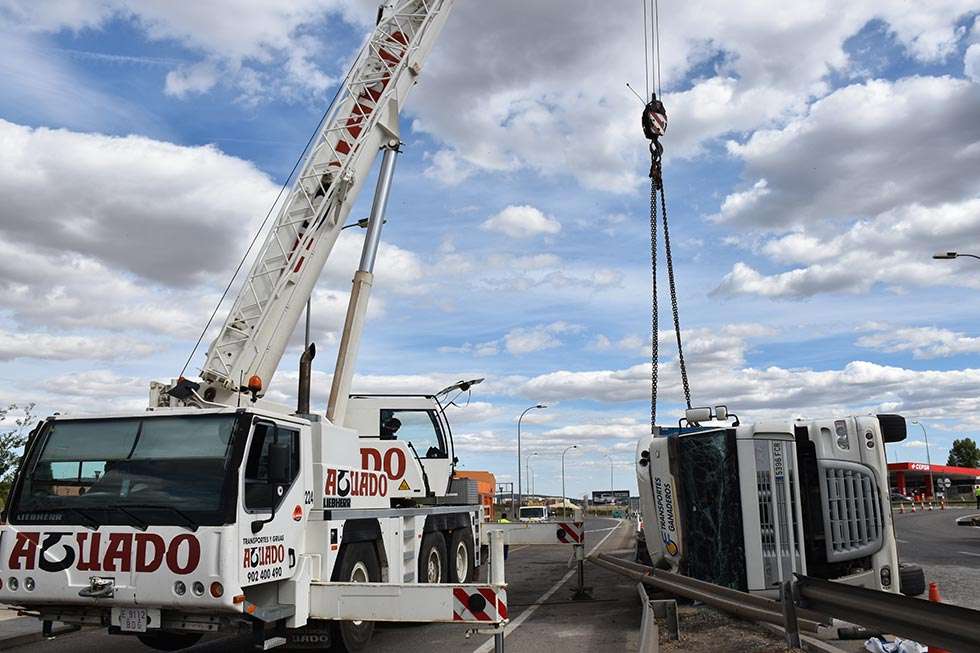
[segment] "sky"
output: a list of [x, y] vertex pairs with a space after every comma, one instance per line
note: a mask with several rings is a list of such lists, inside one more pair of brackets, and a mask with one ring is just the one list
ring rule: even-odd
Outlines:
[[[932, 261], [937, 251], [980, 252], [980, 13], [976, 1], [728, 1], [660, 2], [661, 84], [669, 116], [664, 171], [684, 342], [695, 405], [726, 405], [744, 421], [894, 412], [916, 421], [904, 443], [890, 446], [891, 461], [926, 461], [925, 429], [933, 462], [945, 462], [952, 439], [980, 433], [980, 260]], [[502, 482], [517, 480], [516, 419], [528, 405], [548, 404], [523, 419], [522, 442], [538, 492], [559, 493], [562, 449], [570, 496], [610, 486], [632, 489], [635, 442], [649, 430], [650, 293], [648, 152], [639, 121], [642, 105], [625, 86], [645, 87], [641, 2], [459, 0], [402, 113], [403, 152], [398, 162], [368, 321], [354, 380], [354, 391], [433, 392], [460, 379], [485, 377], [464, 406], [449, 409], [462, 469], [490, 469]], [[183, 4], [157, 0], [0, 0], [0, 404], [36, 402], [39, 414], [141, 410], [151, 381], [178, 375], [240, 258], [374, 22], [374, 0], [210, 0]], [[345, 230], [313, 296], [314, 406], [323, 411], [362, 233]], [[684, 405], [670, 330], [661, 332], [659, 421], [675, 424]], [[267, 396], [294, 403], [299, 348], [292, 346]], [[367, 215], [371, 193], [363, 193], [351, 217]], [[659, 325], [670, 328], [669, 301], [663, 295]]]

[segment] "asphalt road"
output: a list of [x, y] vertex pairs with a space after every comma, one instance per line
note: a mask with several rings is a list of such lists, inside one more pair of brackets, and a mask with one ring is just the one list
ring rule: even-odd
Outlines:
[[[526, 653], [560, 650], [572, 653], [637, 650], [640, 612], [635, 586], [623, 577], [586, 563], [586, 586], [593, 586], [593, 601], [573, 602], [571, 596], [576, 580], [575, 569], [570, 564], [571, 547], [557, 546], [512, 547], [506, 566], [510, 620], [506, 641], [507, 652]], [[484, 653], [493, 650], [493, 640], [484, 635], [473, 635], [467, 640], [464, 627], [452, 625], [399, 625], [378, 626], [369, 649], [373, 653], [403, 653], [417, 651]], [[16, 649], [41, 653], [130, 652], [149, 652], [136, 638], [109, 635], [102, 629], [79, 632]], [[586, 553], [601, 545], [601, 551], [627, 554], [634, 547], [631, 523], [608, 519], [593, 519], [586, 522]], [[198, 653], [226, 653], [251, 650], [246, 641], [238, 638], [209, 637], [187, 651]]]
[[955, 522], [957, 518], [978, 512], [971, 509], [951, 509], [944, 511], [936, 510], [916, 513], [894, 514], [900, 561], [920, 564], [924, 569], [927, 582], [937, 582], [943, 601], [974, 609], [980, 609], [980, 594], [977, 590], [980, 585], [980, 528], [956, 526]]

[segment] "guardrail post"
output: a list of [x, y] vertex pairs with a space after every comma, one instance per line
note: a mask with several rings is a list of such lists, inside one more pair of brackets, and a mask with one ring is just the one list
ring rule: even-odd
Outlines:
[[585, 555], [583, 543], [577, 543], [573, 545], [574, 549], [574, 555], [577, 562], [577, 586], [573, 594], [573, 600], [592, 600], [592, 588], [584, 586], [584, 567]]
[[662, 599], [660, 600], [651, 600], [650, 603], [653, 609], [654, 614], [657, 618], [662, 620], [666, 628], [668, 640], [679, 640], [679, 621], [677, 609], [677, 603], [675, 599]]
[[652, 604], [647, 594], [643, 583], [637, 583], [638, 591], [640, 595], [642, 609], [641, 626], [639, 648], [639, 653], [659, 653], [659, 635], [658, 626], [655, 617]]
[[801, 642], [794, 598], [793, 583], [792, 579], [782, 582], [781, 589], [781, 599], [783, 612], [786, 644], [789, 648], [801, 648]]
[[[488, 581], [496, 588], [505, 585], [505, 575], [504, 544], [507, 536], [503, 530], [492, 530], [488, 531], [490, 559], [489, 576]], [[504, 634], [504, 628], [501, 623], [494, 634], [494, 653], [504, 653], [505, 649]]]

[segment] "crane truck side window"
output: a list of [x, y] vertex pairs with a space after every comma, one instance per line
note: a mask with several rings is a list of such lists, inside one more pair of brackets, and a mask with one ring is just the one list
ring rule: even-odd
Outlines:
[[435, 412], [430, 410], [411, 410], [381, 409], [380, 414], [380, 439], [397, 439], [412, 443], [419, 456], [423, 458], [444, 458], [448, 457], [445, 440], [437, 418]]
[[[300, 454], [299, 431], [285, 429], [269, 422], [256, 422], [251, 445], [245, 465], [245, 487], [244, 498], [246, 510], [255, 511], [271, 510], [277, 507], [285, 493], [280, 491], [281, 486], [291, 484], [298, 474], [300, 467]], [[280, 471], [278, 481], [271, 469], [272, 456], [270, 450], [278, 446], [288, 447], [286, 469]], [[288, 479], [287, 483], [279, 483], [284, 479]]]

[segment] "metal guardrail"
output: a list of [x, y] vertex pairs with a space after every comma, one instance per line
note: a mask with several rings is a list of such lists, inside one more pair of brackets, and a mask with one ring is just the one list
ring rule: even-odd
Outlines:
[[909, 638], [921, 643], [956, 651], [980, 651], [980, 611], [949, 604], [940, 603], [799, 575], [784, 585], [783, 601], [777, 601], [642, 565], [604, 554], [589, 557], [591, 562], [663, 591], [696, 600], [748, 619], [775, 624], [784, 628], [788, 639], [802, 631], [814, 633], [832, 624], [834, 618], [868, 628]]
[[980, 612], [954, 605], [929, 601], [799, 575], [793, 585], [793, 591], [799, 602], [813, 609], [856, 624], [909, 638], [922, 643], [955, 651], [980, 651]]

